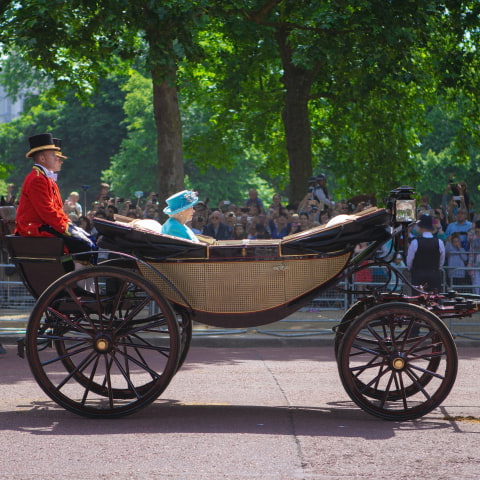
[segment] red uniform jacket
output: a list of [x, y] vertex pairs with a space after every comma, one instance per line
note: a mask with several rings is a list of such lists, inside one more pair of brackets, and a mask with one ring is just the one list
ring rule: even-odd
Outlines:
[[48, 225], [60, 233], [65, 233], [69, 222], [69, 218], [63, 210], [63, 202], [56, 182], [46, 176], [44, 172], [41, 168], [34, 166], [32, 170], [26, 177], [22, 187], [19, 205], [17, 210], [16, 219], [16, 228], [15, 233], [21, 236], [44, 236], [51, 237], [52, 235], [47, 232], [39, 232], [39, 227], [43, 225]]

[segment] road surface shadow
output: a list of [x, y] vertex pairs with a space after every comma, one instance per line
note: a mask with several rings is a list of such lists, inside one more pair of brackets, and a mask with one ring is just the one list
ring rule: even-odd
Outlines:
[[370, 416], [347, 401], [332, 403], [326, 407], [290, 406], [221, 405], [217, 404], [186, 404], [173, 400], [158, 401], [135, 414], [124, 418], [104, 420], [84, 418], [64, 410], [51, 401], [39, 402], [18, 406], [18, 410], [0, 413], [0, 430], [10, 430], [28, 432], [35, 435], [109, 435], [133, 433], [137, 434], [206, 433], [217, 434], [228, 433], [270, 435], [355, 437], [366, 439], [387, 439], [395, 436], [395, 432], [401, 430], [443, 430], [448, 429], [460, 433], [450, 421], [428, 417], [408, 422], [396, 422], [386, 421]]

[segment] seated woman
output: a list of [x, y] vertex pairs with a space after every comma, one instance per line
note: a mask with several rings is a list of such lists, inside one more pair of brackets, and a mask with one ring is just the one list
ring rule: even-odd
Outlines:
[[194, 210], [193, 209], [194, 205], [198, 202], [198, 198], [196, 192], [185, 190], [173, 195], [166, 199], [167, 205], [162, 211], [170, 217], [164, 224], [162, 228], [162, 233], [190, 240], [195, 242], [200, 243], [194, 232], [185, 224], [192, 219]]

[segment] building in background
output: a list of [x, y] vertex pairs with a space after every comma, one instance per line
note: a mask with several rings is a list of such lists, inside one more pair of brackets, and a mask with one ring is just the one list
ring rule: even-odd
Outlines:
[[23, 108], [23, 98], [18, 98], [14, 101], [9, 97], [7, 95], [3, 87], [0, 84], [0, 123], [7, 123], [13, 120], [19, 116]]

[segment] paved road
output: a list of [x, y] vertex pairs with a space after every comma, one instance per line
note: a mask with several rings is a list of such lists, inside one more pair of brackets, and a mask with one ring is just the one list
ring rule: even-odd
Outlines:
[[160, 400], [133, 416], [115, 420], [89, 420], [68, 413], [51, 402], [33, 381], [26, 362], [15, 356], [13, 346], [7, 345], [7, 355], [0, 355], [1, 383], [0, 414], [0, 478], [20, 480], [41, 479], [130, 479], [227, 480], [420, 479], [480, 479], [480, 348], [460, 348], [460, 369], [456, 385], [442, 407], [418, 421], [401, 423], [381, 421], [359, 410], [347, 397], [339, 380], [331, 346], [266, 348], [216, 348], [194, 347], [184, 365]]

